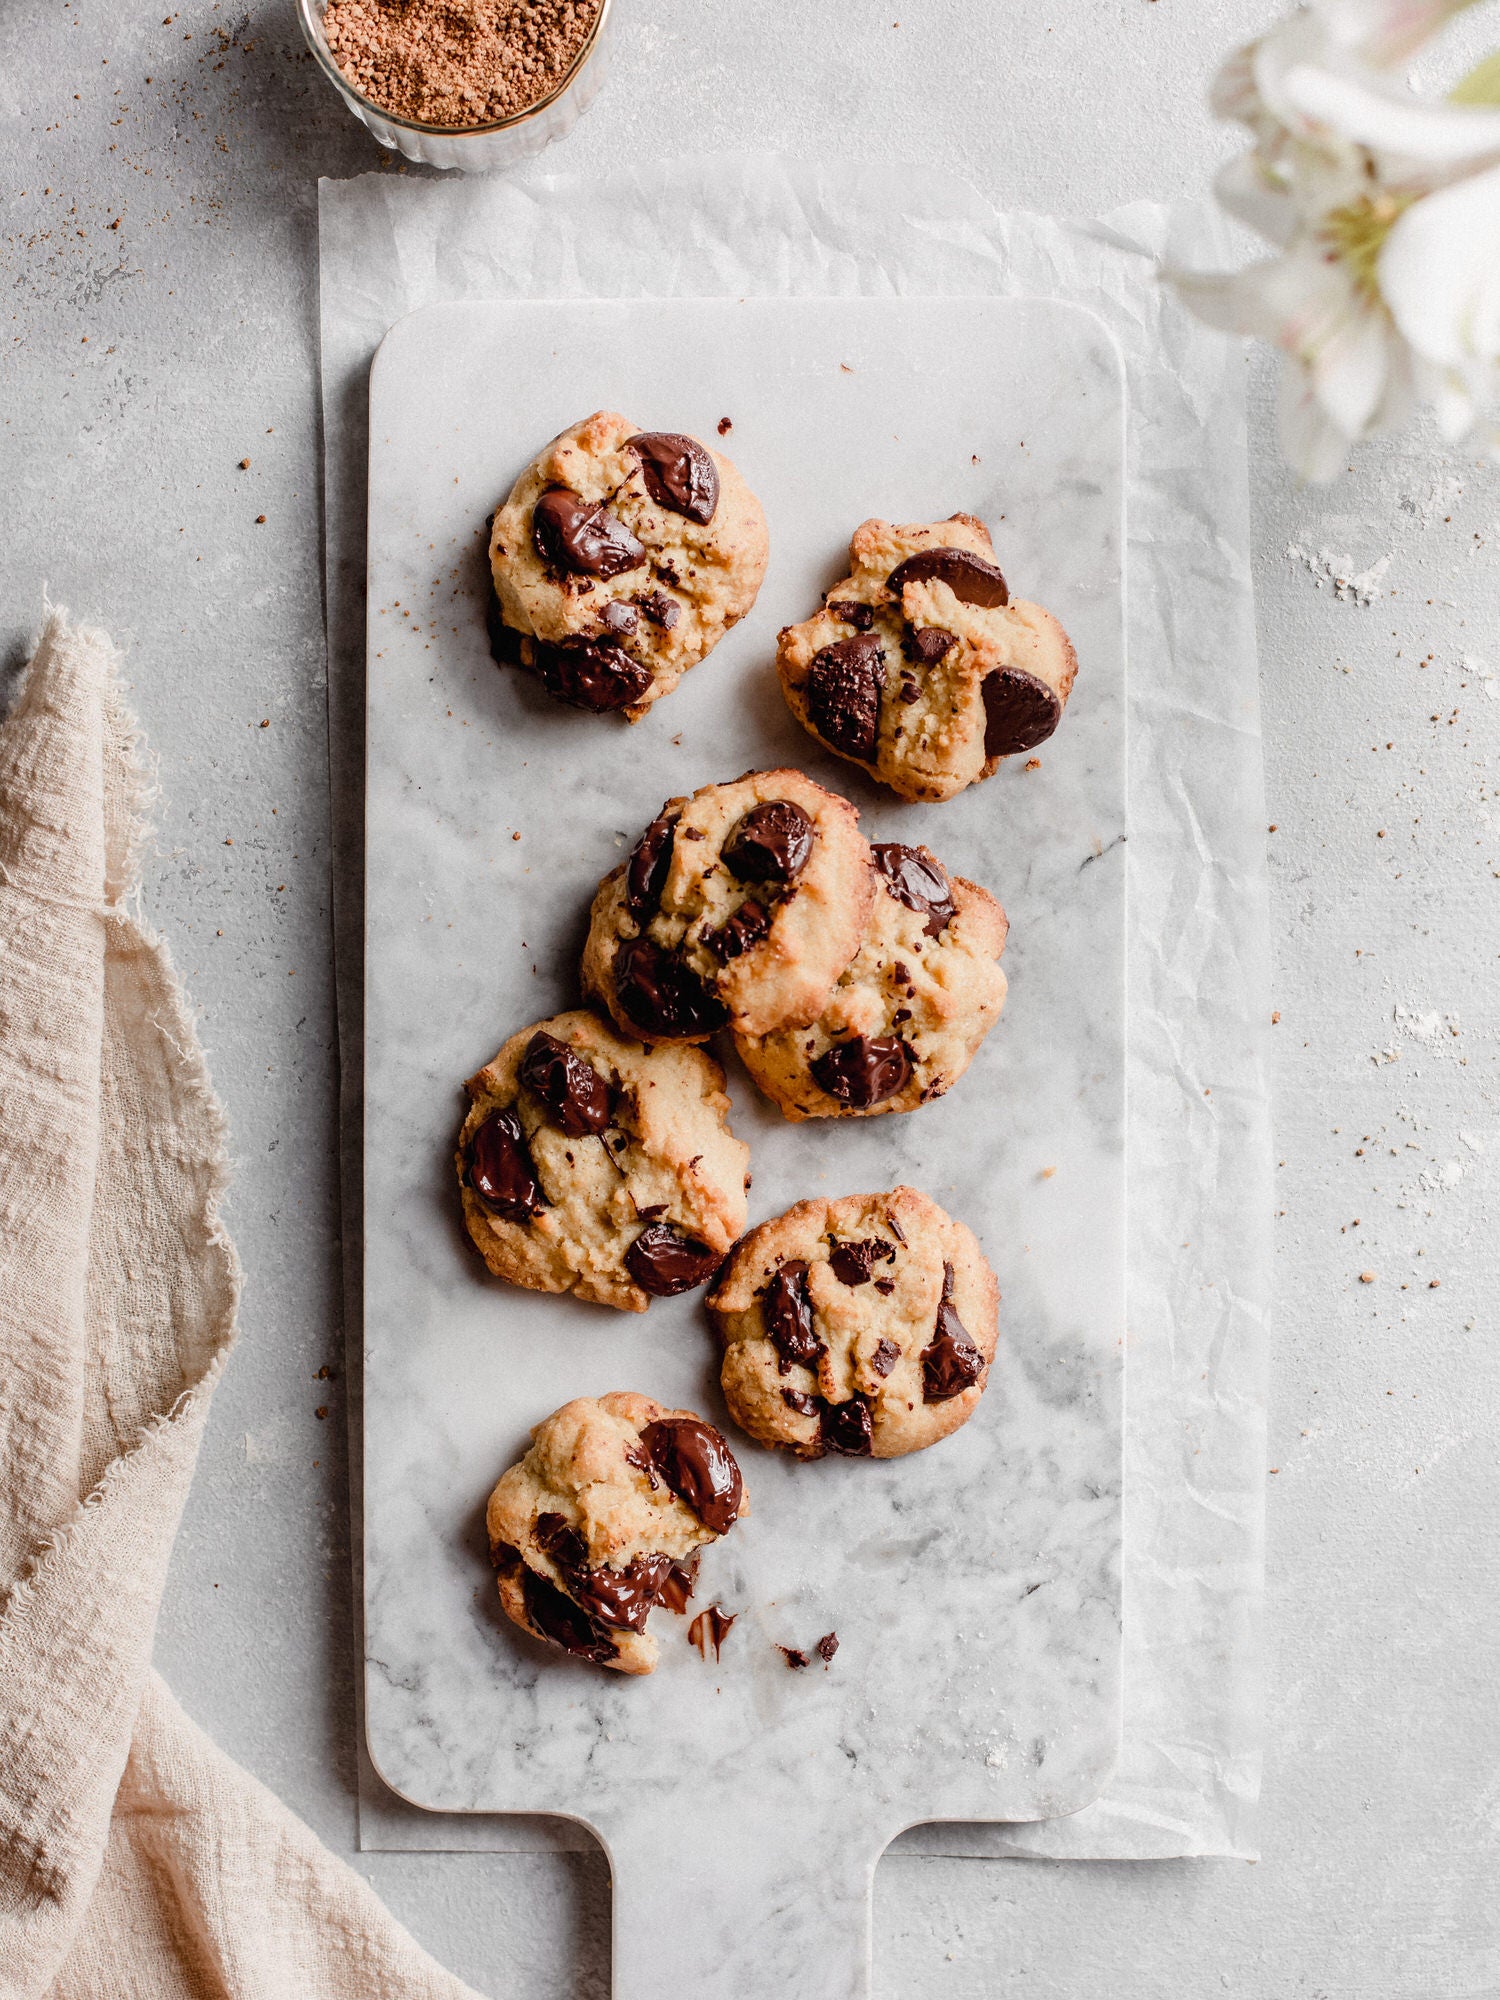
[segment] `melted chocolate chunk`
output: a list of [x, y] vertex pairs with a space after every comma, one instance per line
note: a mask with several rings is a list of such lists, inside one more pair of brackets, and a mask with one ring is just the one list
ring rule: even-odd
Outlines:
[[704, 982], [679, 955], [643, 937], [622, 943], [615, 965], [616, 990], [621, 1008], [631, 1022], [651, 1035], [666, 1039], [706, 1036], [726, 1024], [728, 1012]]
[[523, 1560], [519, 1550], [510, 1544], [496, 1541], [492, 1543], [490, 1549], [490, 1558], [492, 1565], [499, 1575], [508, 1577], [517, 1574], [522, 1566]]
[[622, 600], [613, 600], [604, 606], [600, 615], [602, 624], [606, 632], [615, 636], [630, 636], [636, 632], [638, 624], [638, 612], [634, 605]]
[[546, 1205], [519, 1118], [513, 1109], [494, 1110], [479, 1127], [472, 1138], [468, 1173], [469, 1185], [488, 1208], [510, 1222], [523, 1225]]
[[929, 626], [909, 629], [903, 641], [903, 654], [909, 662], [929, 668], [942, 658], [957, 642], [957, 635], [942, 628]]
[[905, 1086], [913, 1072], [910, 1051], [898, 1036], [869, 1037], [860, 1036], [830, 1048], [810, 1065], [812, 1076], [822, 1090], [850, 1107], [864, 1109], [893, 1095]]
[[985, 1368], [983, 1357], [968, 1335], [952, 1303], [954, 1269], [951, 1263], [945, 1263], [942, 1297], [936, 1319], [933, 1341], [922, 1351], [924, 1402], [949, 1401], [973, 1386]]
[[499, 598], [492, 585], [486, 609], [486, 630], [492, 659], [498, 664], [508, 666], [523, 666], [519, 634], [505, 624]]
[[870, 1405], [864, 1397], [856, 1395], [844, 1403], [824, 1403], [820, 1419], [820, 1438], [824, 1449], [841, 1455], [868, 1456], [872, 1454], [872, 1419]]
[[821, 1403], [817, 1397], [789, 1388], [783, 1388], [781, 1392], [784, 1403], [796, 1413], [806, 1416], [817, 1416]]
[[656, 1297], [670, 1297], [699, 1286], [713, 1276], [722, 1258], [702, 1243], [688, 1238], [668, 1223], [653, 1223], [640, 1233], [625, 1252], [625, 1264], [631, 1276], [641, 1288]]
[[581, 1570], [571, 1581], [576, 1602], [593, 1621], [610, 1628], [643, 1631], [650, 1613], [658, 1600], [672, 1564], [669, 1557], [661, 1553], [637, 1555], [623, 1570], [602, 1567]]
[[736, 1619], [736, 1615], [726, 1613], [715, 1603], [696, 1616], [690, 1625], [688, 1636], [691, 1643], [696, 1646], [703, 1658], [707, 1659], [710, 1644], [717, 1661], [723, 1641]]
[[539, 1516], [532, 1531], [534, 1544], [553, 1560], [568, 1575], [587, 1568], [587, 1547], [584, 1537], [559, 1514], [548, 1512]]
[[898, 1344], [884, 1337], [878, 1343], [871, 1357], [871, 1366], [874, 1372], [883, 1379], [887, 1377], [900, 1356], [901, 1351]]
[[572, 1654], [602, 1666], [615, 1658], [618, 1650], [615, 1641], [597, 1627], [587, 1614], [549, 1580], [528, 1567], [524, 1570], [523, 1595], [526, 1617], [535, 1631]]
[[591, 712], [602, 713], [622, 709], [641, 699], [652, 683], [651, 669], [608, 640], [575, 636], [556, 643], [537, 642], [534, 649], [537, 669], [549, 694], [559, 701]]
[[771, 927], [771, 915], [758, 900], [748, 898], [719, 928], [701, 933], [700, 942], [721, 965], [740, 956], [767, 937]]
[[519, 1082], [539, 1098], [554, 1121], [570, 1138], [601, 1134], [610, 1124], [611, 1092], [605, 1079], [582, 1054], [554, 1036], [538, 1030], [526, 1048], [519, 1070]]
[[907, 907], [924, 916], [926, 934], [935, 937], [940, 935], [957, 912], [950, 881], [941, 864], [927, 850], [893, 842], [875, 844], [872, 849], [873, 859], [891, 894]]
[[867, 761], [874, 757], [877, 742], [881, 694], [884, 677], [884, 654], [879, 635], [867, 632], [823, 648], [815, 655], [808, 670], [807, 693], [810, 717], [815, 729], [831, 746], [845, 754]]
[[685, 1562], [671, 1562], [658, 1594], [658, 1601], [667, 1609], [677, 1615], [684, 1615], [695, 1590], [701, 1551], [697, 1551]]
[[647, 618], [663, 629], [671, 631], [679, 620], [681, 607], [663, 592], [654, 591], [649, 594], [638, 597], [636, 603]]
[[1055, 692], [1044, 681], [1019, 669], [1006, 667], [991, 672], [982, 683], [986, 722], [984, 749], [986, 758], [1014, 754], [1031, 750], [1049, 738], [1061, 720], [1062, 704]]
[[716, 1536], [726, 1533], [737, 1518], [743, 1493], [740, 1471], [724, 1437], [714, 1428], [696, 1417], [658, 1419], [644, 1427], [640, 1437], [663, 1481]]
[[857, 631], [866, 632], [872, 629], [874, 622], [874, 607], [869, 604], [851, 600], [830, 600], [826, 601], [826, 610], [840, 621], [852, 625]]
[[853, 1288], [869, 1282], [876, 1261], [894, 1261], [895, 1247], [878, 1238], [838, 1243], [830, 1254], [829, 1263], [834, 1276], [846, 1286]]
[[564, 486], [545, 488], [535, 504], [532, 536], [539, 556], [553, 570], [607, 579], [639, 567], [646, 559], [646, 550], [626, 526], [603, 502], [588, 502]]
[[794, 1363], [812, 1367], [826, 1351], [826, 1345], [816, 1333], [813, 1310], [808, 1289], [808, 1266], [805, 1261], [796, 1260], [783, 1265], [772, 1278], [761, 1295], [762, 1316], [766, 1331], [779, 1356], [779, 1372], [785, 1374]]
[[657, 1490], [659, 1483], [655, 1467], [647, 1450], [644, 1445], [637, 1443], [626, 1448], [624, 1455], [626, 1461], [645, 1475], [652, 1491]]
[[898, 600], [906, 584], [936, 579], [945, 583], [960, 601], [983, 608], [1001, 608], [1009, 603], [1006, 581], [998, 567], [967, 551], [952, 547], [940, 547], [919, 551], [898, 564], [887, 579], [887, 587]]
[[711, 454], [693, 438], [682, 434], [646, 433], [633, 436], [628, 442], [640, 458], [644, 480], [651, 497], [659, 505], [706, 526], [713, 518], [719, 497], [719, 476]]
[[721, 857], [739, 880], [760, 883], [790, 884], [803, 872], [813, 851], [814, 827], [807, 813], [790, 801], [775, 800], [756, 806], [739, 820], [724, 845]]
[[663, 814], [648, 826], [633, 850], [627, 867], [626, 884], [627, 906], [636, 918], [645, 918], [657, 911], [671, 861], [677, 814]]
[[818, 1640], [816, 1649], [825, 1664], [829, 1663], [838, 1651], [839, 1641], [836, 1632], [831, 1632]]

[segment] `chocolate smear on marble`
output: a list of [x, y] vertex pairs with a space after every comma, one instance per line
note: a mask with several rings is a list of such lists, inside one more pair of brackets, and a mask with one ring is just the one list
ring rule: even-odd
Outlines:
[[715, 1659], [719, 1659], [723, 1642], [738, 1615], [725, 1613], [716, 1603], [695, 1616], [689, 1627], [688, 1638], [706, 1661], [710, 1645]]
[[668, 1610], [677, 1615], [685, 1615], [696, 1586], [701, 1551], [696, 1551], [685, 1561], [673, 1561], [659, 1590], [659, 1602]]

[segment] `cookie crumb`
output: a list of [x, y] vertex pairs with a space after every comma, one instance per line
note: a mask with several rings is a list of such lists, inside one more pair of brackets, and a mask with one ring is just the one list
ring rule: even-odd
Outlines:
[[717, 432], [721, 437], [727, 435], [733, 428], [732, 421], [727, 415], [718, 419]]
[[836, 1632], [830, 1632], [822, 1637], [817, 1643], [817, 1651], [826, 1664], [830, 1663], [839, 1648], [839, 1642]]

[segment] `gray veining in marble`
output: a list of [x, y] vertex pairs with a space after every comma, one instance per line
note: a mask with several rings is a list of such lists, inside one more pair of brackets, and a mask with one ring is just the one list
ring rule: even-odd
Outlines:
[[[1106, 329], [1076, 307], [1015, 299], [463, 304], [414, 314], [387, 337], [372, 374], [369, 567], [365, 1492], [368, 1739], [381, 1776], [408, 1800], [446, 1811], [552, 1811], [585, 1819], [607, 1843], [615, 1875], [615, 1991], [644, 1996], [669, 1971], [706, 1994], [739, 1991], [751, 1950], [762, 1987], [779, 1962], [789, 1989], [856, 1994], [867, 1980], [868, 1876], [891, 1835], [924, 1818], [1033, 1819], [1076, 1810], [1095, 1798], [1117, 1752], [1119, 1705], [1119, 1411], [1123, 1323], [1123, 864], [1122, 407], [1118, 358]], [[794, 761], [855, 798], [871, 836], [919, 839], [1000, 895], [1012, 919], [1006, 1016], [956, 1091], [917, 1114], [842, 1127], [785, 1125], [730, 1065], [735, 1127], [753, 1146], [752, 1220], [801, 1197], [914, 1182], [976, 1227], [1005, 1297], [993, 1383], [974, 1421], [945, 1445], [903, 1462], [796, 1465], [744, 1445], [753, 1516], [705, 1559], [701, 1590], [738, 1614], [719, 1666], [705, 1665], [662, 1611], [663, 1666], [633, 1683], [543, 1653], [500, 1617], [484, 1552], [483, 1499], [533, 1423], [570, 1396], [629, 1386], [721, 1416], [710, 1339], [697, 1298], [658, 1303], [642, 1318], [519, 1293], [485, 1279], [458, 1229], [450, 1163], [462, 1080], [520, 1026], [574, 1002], [576, 955], [591, 889], [668, 793], [775, 761]], [[536, 445], [588, 409], [609, 404], [649, 428], [734, 429], [727, 443], [768, 510], [773, 558], [753, 615], [638, 728], [561, 710], [488, 659], [480, 616], [484, 520]], [[989, 520], [1012, 587], [1058, 611], [1082, 660], [1077, 695], [1034, 771], [1015, 763], [946, 807], [905, 808], [821, 756], [785, 714], [770, 666], [775, 631], [838, 577], [847, 532], [868, 512], [929, 519], [961, 508]], [[777, 1643], [805, 1647], [834, 1627], [842, 1644], [829, 1671], [789, 1674]]]

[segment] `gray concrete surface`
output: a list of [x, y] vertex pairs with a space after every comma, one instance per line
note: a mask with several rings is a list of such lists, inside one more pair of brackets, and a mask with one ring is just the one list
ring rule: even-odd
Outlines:
[[[1500, 1995], [1497, 1416], [1497, 969], [1500, 946], [1500, 477], [1421, 435], [1363, 450], [1329, 493], [1298, 493], [1271, 450], [1268, 369], [1252, 360], [1256, 558], [1276, 941], [1279, 1268], [1269, 1489], [1269, 1738], [1260, 1864], [1064, 1865], [888, 1860], [877, 1881], [877, 1991], [883, 1996], [1244, 1994], [1252, 1999]], [[353, 1850], [352, 1672], [340, 1341], [316, 378], [315, 179], [382, 165], [305, 58], [287, 0], [156, 10], [11, 0], [0, 22], [0, 658], [19, 658], [38, 624], [42, 588], [130, 640], [135, 695], [165, 786], [147, 893], [196, 996], [239, 1162], [230, 1218], [249, 1273], [240, 1348], [219, 1394], [162, 1615], [157, 1658], [195, 1717], [343, 1852]], [[1086, 213], [1134, 196], [1196, 195], [1232, 141], [1207, 121], [1201, 87], [1218, 55], [1268, 17], [1259, 0], [803, 0], [622, 0], [616, 70], [599, 104], [548, 164], [584, 170], [675, 151], [753, 148], [927, 161], [969, 176], [994, 202]], [[450, 1966], [491, 1994], [601, 1997], [607, 1990], [607, 1870], [594, 1856], [358, 1856], [393, 1910]], [[1324, 550], [1354, 574], [1390, 557], [1368, 607], [1314, 575]], [[1459, 56], [1500, 38], [1493, 0], [1455, 38]]]

